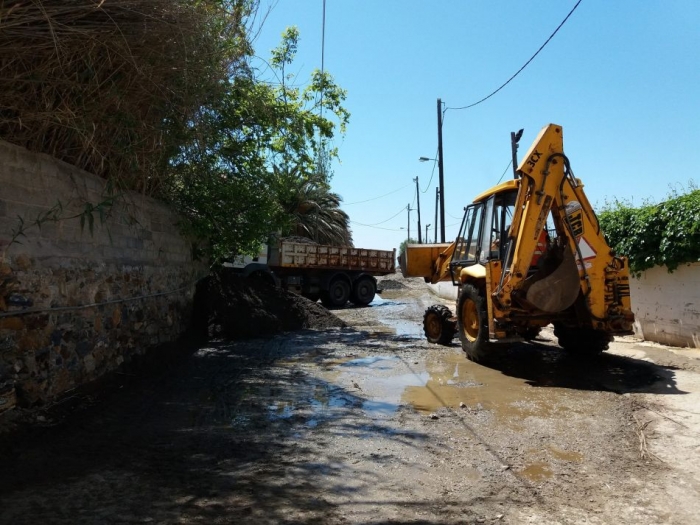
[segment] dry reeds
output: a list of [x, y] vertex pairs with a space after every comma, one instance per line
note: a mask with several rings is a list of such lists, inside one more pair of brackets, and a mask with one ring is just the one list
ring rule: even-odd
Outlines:
[[120, 186], [148, 193], [154, 193], [162, 181], [169, 156], [180, 146], [182, 131], [196, 121], [198, 111], [222, 81], [234, 74], [248, 50], [243, 22], [250, 2], [242, 0], [223, 2], [214, 0], [0, 0], [0, 138], [35, 151], [46, 153], [100, 176], [117, 181]]

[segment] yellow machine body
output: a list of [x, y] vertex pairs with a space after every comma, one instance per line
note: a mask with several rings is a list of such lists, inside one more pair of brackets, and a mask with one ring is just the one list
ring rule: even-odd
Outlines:
[[[455, 319], [464, 346], [478, 345], [482, 351], [485, 344], [533, 333], [541, 326], [554, 323], [562, 346], [576, 346], [576, 338], [589, 335], [598, 342], [597, 347], [606, 347], [613, 334], [631, 334], [634, 317], [631, 308], [627, 259], [613, 254], [604, 237], [595, 214], [583, 190], [583, 183], [575, 178], [563, 149], [563, 132], [561, 126], [550, 124], [542, 129], [517, 168], [517, 176], [480, 194], [466, 210], [460, 233], [452, 244], [408, 245], [400, 265], [405, 276], [422, 277], [428, 282], [451, 281], [461, 289]], [[460, 307], [479, 314], [476, 320]], [[488, 331], [488, 338], [478, 330], [481, 326]]]

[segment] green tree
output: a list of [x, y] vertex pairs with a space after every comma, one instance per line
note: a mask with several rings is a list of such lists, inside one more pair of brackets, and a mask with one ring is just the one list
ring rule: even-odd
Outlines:
[[[238, 74], [227, 81], [222, 92], [200, 109], [196, 119], [180, 131], [185, 139], [171, 161], [172, 176], [163, 194], [186, 216], [185, 229], [201, 240], [207, 256], [215, 263], [231, 255], [254, 253], [271, 233], [280, 231], [336, 244], [351, 243], [348, 217], [339, 207], [340, 197], [331, 191], [327, 177], [317, 163], [318, 159], [336, 158], [338, 151], [322, 149], [322, 142], [331, 140], [337, 130], [344, 132], [350, 114], [341, 106], [346, 93], [336, 86], [328, 73], [314, 72], [308, 85], [302, 88], [285, 72], [294, 59], [298, 43], [298, 31], [292, 27], [283, 34], [282, 44], [274, 50], [270, 65], [278, 83], [273, 83], [256, 78], [253, 69], [240, 69]], [[326, 111], [326, 116], [320, 115], [320, 104]], [[323, 103], [318, 93], [322, 88], [324, 92]]]
[[330, 181], [330, 164], [338, 155], [337, 148], [329, 147], [337, 131], [344, 135], [350, 115], [343, 105], [346, 97], [346, 91], [337, 86], [329, 73], [314, 70], [308, 83], [303, 84], [295, 75], [288, 72], [294, 61], [299, 43], [299, 30], [293, 26], [283, 31], [281, 44], [272, 51], [272, 56], [269, 63], [272, 73], [277, 82], [271, 86], [277, 103], [274, 114], [275, 124], [275, 132], [272, 138], [270, 161], [281, 169], [295, 169], [303, 177], [310, 177], [321, 172], [326, 183]]

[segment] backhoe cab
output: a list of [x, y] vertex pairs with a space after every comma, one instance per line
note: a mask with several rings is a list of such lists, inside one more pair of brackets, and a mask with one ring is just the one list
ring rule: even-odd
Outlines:
[[479, 195], [467, 208], [456, 240], [452, 244], [408, 245], [400, 263], [404, 276], [420, 276], [431, 282], [452, 281], [459, 289], [455, 316], [444, 306], [429, 307], [424, 316], [424, 330], [429, 341], [449, 345], [456, 331], [463, 349], [471, 360], [486, 359], [491, 345], [535, 338], [542, 327], [552, 323], [560, 347], [577, 352], [600, 353], [607, 348], [614, 335], [631, 334], [634, 320], [630, 302], [629, 271], [626, 258], [615, 256], [605, 241], [596, 216], [584, 193], [581, 181], [575, 178], [568, 159], [563, 153], [562, 126], [551, 124], [543, 128], [517, 169], [515, 179], [504, 182]]

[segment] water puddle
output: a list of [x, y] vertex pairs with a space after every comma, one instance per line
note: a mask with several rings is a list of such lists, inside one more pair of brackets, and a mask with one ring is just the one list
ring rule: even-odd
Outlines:
[[519, 473], [524, 477], [531, 481], [536, 482], [542, 481], [548, 479], [552, 477], [553, 473], [551, 469], [548, 464], [541, 462], [537, 462], [524, 467]]
[[341, 364], [340, 366], [370, 367], [376, 369], [386, 369], [391, 368], [391, 365], [384, 364], [385, 362], [390, 361], [395, 361], [399, 358], [392, 356], [370, 356], [368, 357], [358, 358], [347, 361]]
[[550, 415], [555, 408], [550, 401], [546, 399], [542, 392], [526, 384], [524, 380], [504, 375], [500, 371], [478, 365], [469, 361], [461, 354], [455, 353], [441, 356], [436, 360], [425, 362], [430, 378], [425, 385], [405, 388], [403, 399], [421, 412], [432, 412], [444, 407], [456, 409], [462, 404], [469, 410], [487, 410], [503, 421], [513, 420], [517, 421], [529, 416], [545, 417]]
[[393, 300], [385, 299], [380, 296], [376, 294], [374, 299], [369, 303], [369, 306], [374, 307], [383, 307], [394, 306], [402, 304], [401, 302]]
[[[394, 416], [402, 406], [409, 406], [420, 412], [428, 414], [444, 409], [469, 413], [488, 412], [489, 416], [517, 430], [527, 417], [549, 418], [561, 409], [552, 389], [535, 388], [521, 378], [507, 375], [498, 370], [472, 363], [457, 349], [429, 347], [420, 358], [405, 359], [399, 355], [350, 355], [346, 357], [337, 357], [316, 369], [320, 375], [316, 384], [303, 383], [295, 384], [294, 389], [283, 394], [268, 392], [273, 402], [267, 403], [267, 415], [270, 420], [277, 421], [291, 420], [312, 427], [350, 408], [361, 408], [366, 415], [373, 419], [384, 419]], [[579, 462], [584, 458], [578, 453], [551, 449], [553, 458], [560, 461]], [[277, 401], [275, 397], [280, 395], [292, 401], [286, 403]], [[372, 351], [365, 346], [365, 351]]]
[[548, 446], [548, 448], [551, 453], [553, 457], [561, 461], [576, 463], [581, 463], [585, 457], [581, 454], [576, 452], [570, 451], [566, 451], [558, 449], [552, 446]]

